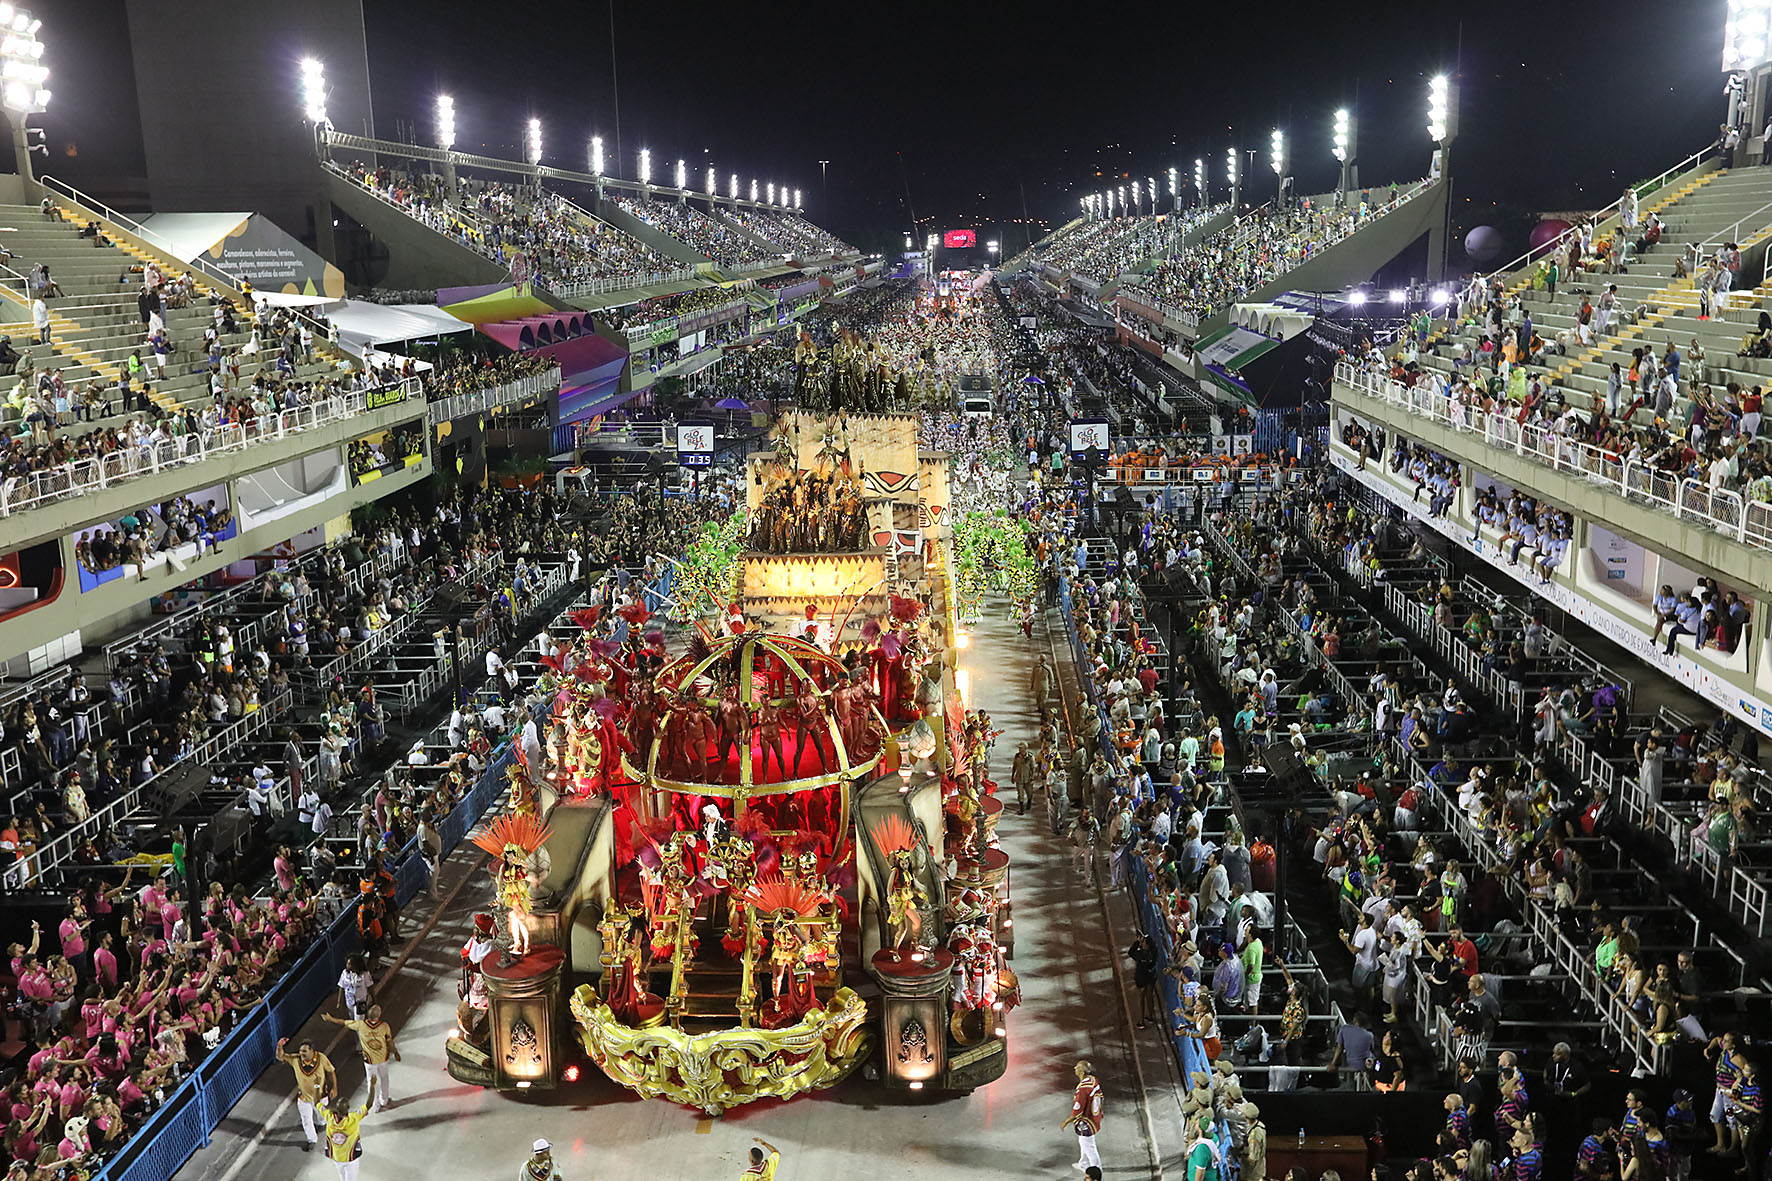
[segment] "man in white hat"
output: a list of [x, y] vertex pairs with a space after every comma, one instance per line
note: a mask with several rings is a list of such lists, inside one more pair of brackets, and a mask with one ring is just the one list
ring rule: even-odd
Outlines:
[[532, 1156], [520, 1168], [519, 1181], [563, 1181], [562, 1176], [551, 1155], [551, 1144], [546, 1138], [537, 1138], [532, 1145]]

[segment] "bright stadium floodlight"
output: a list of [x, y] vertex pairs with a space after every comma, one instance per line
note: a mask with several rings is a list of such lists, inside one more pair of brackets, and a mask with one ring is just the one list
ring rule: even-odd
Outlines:
[[1428, 130], [1431, 138], [1437, 143], [1443, 144], [1450, 138], [1451, 122], [1451, 101], [1449, 80], [1445, 75], [1436, 75], [1430, 80], [1428, 102]]
[[1157, 212], [1157, 202], [1159, 190], [1155, 178], [1147, 176], [1146, 180], [1147, 184], [1147, 191], [1152, 206], [1151, 211], [1153, 215]]
[[802, 207], [801, 202], [801, 191], [797, 188], [793, 190], [793, 207], [796, 212], [800, 211]]
[[439, 146], [446, 151], [452, 148], [455, 141], [455, 113], [453, 99], [448, 95], [439, 95], [436, 100], [437, 137]]
[[711, 165], [707, 167], [706, 178], [706, 192], [711, 197], [717, 196], [717, 173], [715, 167]]
[[739, 198], [740, 192], [740, 184], [738, 174], [735, 172], [730, 175], [729, 194], [729, 198], [735, 201]]
[[758, 201], [759, 195], [759, 183], [755, 177], [750, 180], [749, 197], [750, 201], [754, 203]]
[[772, 181], [767, 184], [767, 202], [770, 206], [775, 204], [775, 192], [776, 186]]
[[907, 234], [904, 241], [905, 249], [908, 251], [914, 248], [914, 240], [911, 235]]
[[675, 187], [680, 190], [687, 190], [687, 178], [686, 163], [685, 159], [679, 159], [676, 163], [674, 174]]
[[1722, 64], [1722, 71], [1750, 70], [1768, 60], [1769, 36], [1772, 32], [1772, 0], [1729, 0], [1725, 25]]
[[1271, 131], [1270, 142], [1270, 164], [1276, 175], [1283, 175], [1286, 163], [1284, 132], [1277, 128]]
[[1000, 245], [999, 241], [995, 240], [991, 240], [986, 242], [986, 247], [989, 254], [995, 256], [999, 253]]
[[1345, 108], [1336, 110], [1334, 116], [1332, 146], [1332, 155], [1338, 162], [1346, 163], [1350, 155], [1351, 135], [1351, 116], [1349, 111]]
[[1118, 207], [1121, 216], [1124, 217], [1127, 211], [1126, 190], [1125, 186], [1117, 186], [1116, 190]]
[[589, 144], [589, 158], [590, 170], [593, 175], [600, 178], [604, 175], [605, 164], [604, 147], [604, 139], [599, 135], [592, 135]]
[[1391, 289], [1388, 298], [1391, 303], [1405, 303], [1408, 298], [1408, 292], [1404, 289]]
[[1203, 205], [1207, 199], [1207, 183], [1206, 170], [1203, 158], [1196, 158], [1194, 169], [1194, 185], [1200, 201]]
[[542, 155], [542, 130], [540, 118], [533, 117], [528, 120], [526, 140], [527, 158], [532, 165], [539, 165]]
[[1132, 195], [1132, 202], [1134, 209], [1141, 208], [1140, 182], [1134, 178], [1131, 185]]
[[1234, 146], [1227, 150], [1226, 164], [1228, 181], [1234, 188], [1238, 181], [1238, 151]]
[[[308, 57], [302, 59], [299, 65], [304, 114], [307, 121], [316, 125], [324, 125], [329, 122], [326, 109], [326, 91], [323, 65], [317, 58]], [[5, 87], [6, 105], [11, 108], [17, 84], [8, 81]], [[6, 65], [11, 66], [11, 59], [7, 58]]]
[[1349, 304], [1355, 306], [1363, 306], [1367, 301], [1367, 294], [1363, 291], [1357, 289], [1349, 293], [1348, 300]]
[[638, 157], [638, 179], [643, 186], [649, 185], [651, 176], [651, 158], [649, 149], [641, 148]]

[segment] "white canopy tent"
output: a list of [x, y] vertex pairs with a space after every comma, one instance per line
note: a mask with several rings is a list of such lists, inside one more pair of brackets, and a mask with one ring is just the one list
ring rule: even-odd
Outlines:
[[473, 326], [432, 305], [414, 304], [386, 305], [369, 302], [346, 300], [338, 308], [327, 313], [329, 320], [337, 327], [340, 343], [351, 352], [361, 355], [365, 350], [378, 346], [474, 330]]

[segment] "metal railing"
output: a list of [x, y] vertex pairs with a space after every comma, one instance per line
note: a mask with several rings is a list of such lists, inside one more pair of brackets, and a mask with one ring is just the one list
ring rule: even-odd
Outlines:
[[[1578, 225], [1537, 246], [1481, 277], [1486, 278], [1502, 275], [1519, 270], [1538, 258], [1544, 257], [1563, 248], [1571, 237], [1580, 232]], [[1656, 192], [1677, 176], [1695, 167], [1718, 147], [1713, 143], [1690, 155], [1680, 162], [1640, 185], [1633, 185], [1631, 191]], [[1589, 217], [1597, 228], [1619, 215], [1623, 193]]]
[[183, 259], [181, 251], [128, 214], [123, 213], [72, 185], [51, 175], [40, 175], [37, 179], [41, 184], [78, 204], [102, 219], [111, 223], [151, 246], [164, 255], [168, 261], [177, 260], [180, 267], [197, 271], [239, 300], [244, 300], [241, 278], [209, 261], [201, 255], [188, 261]]
[[1557, 471], [1576, 474], [1630, 500], [1667, 512], [1677, 519], [1696, 521], [1755, 549], [1772, 550], [1772, 503], [1746, 500], [1740, 491], [1712, 487], [1705, 481], [1669, 476], [1632, 459], [1623, 459], [1539, 425], [1519, 422], [1510, 414], [1496, 412], [1484, 413], [1438, 391], [1438, 381], [1424, 381], [1408, 387], [1379, 372], [1361, 370], [1345, 361], [1336, 366], [1335, 379], [1358, 392], [1382, 400], [1457, 431], [1480, 435], [1487, 445], [1507, 449], [1532, 458]]
[[693, 268], [663, 272], [609, 277], [552, 285], [549, 290], [560, 299], [579, 298], [628, 290], [642, 287], [697, 282], [699, 277]]
[[427, 408], [428, 421], [432, 425], [511, 404], [557, 391], [562, 382], [562, 370], [557, 367], [550, 370], [488, 387], [431, 401]]
[[0, 518], [102, 490], [117, 483], [204, 461], [218, 455], [280, 440], [400, 402], [411, 401], [422, 405], [423, 391], [420, 379], [413, 377], [384, 386], [330, 396], [306, 405], [270, 413], [246, 423], [226, 424], [181, 437], [169, 437], [153, 443], [132, 444], [114, 452], [0, 480]]

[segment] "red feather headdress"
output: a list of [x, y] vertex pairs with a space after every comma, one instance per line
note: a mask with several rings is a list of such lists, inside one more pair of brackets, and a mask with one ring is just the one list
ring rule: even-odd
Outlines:
[[551, 826], [536, 817], [518, 813], [502, 815], [469, 837], [475, 844], [495, 856], [503, 856], [506, 849], [513, 846], [522, 849], [526, 854], [533, 853], [551, 836]]
[[771, 914], [786, 910], [805, 916], [815, 915], [825, 905], [829, 904], [829, 896], [822, 892], [810, 890], [800, 882], [778, 876], [770, 876], [757, 879], [746, 889], [745, 900], [753, 909]]
[[897, 814], [887, 814], [872, 830], [872, 839], [883, 857], [889, 859], [897, 852], [912, 850], [919, 844], [916, 833], [909, 821]]

